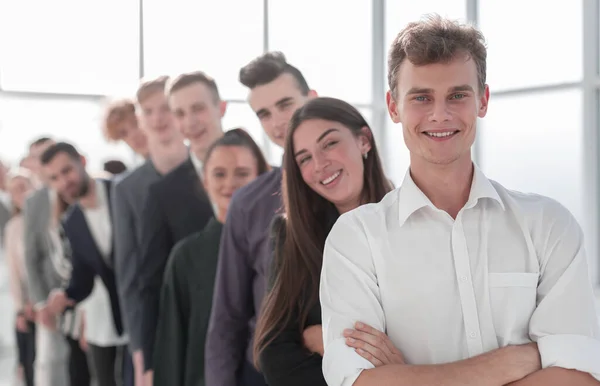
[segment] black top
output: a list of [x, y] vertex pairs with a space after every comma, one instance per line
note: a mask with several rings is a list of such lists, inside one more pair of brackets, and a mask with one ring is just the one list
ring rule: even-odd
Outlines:
[[[292, 314], [290, 321], [271, 343], [266, 347], [259, 358], [261, 369], [269, 386], [303, 386], [307, 385], [316, 386], [322, 385], [327, 386], [322, 371], [322, 357], [318, 354], [312, 353], [304, 346], [302, 333], [299, 323], [297, 314]], [[272, 232], [276, 249], [274, 253], [273, 268], [270, 278], [271, 284], [277, 276], [279, 268], [279, 260], [283, 258], [280, 247], [285, 239], [285, 219], [279, 215], [273, 222]], [[314, 325], [322, 324], [320, 303], [318, 299], [309, 311], [305, 328]]]
[[212, 304], [213, 291], [218, 257], [219, 243], [223, 226], [213, 217], [204, 230], [187, 237], [176, 245], [171, 255], [167, 268], [161, 294], [160, 305], [154, 355], [154, 386], [160, 386], [204, 386], [204, 361], [205, 341]]
[[158, 181], [149, 187], [148, 194], [142, 216], [141, 249], [140, 263], [138, 275], [140, 288], [142, 320], [142, 347], [144, 355], [144, 363], [146, 370], [151, 369], [153, 347], [158, 316], [158, 306], [164, 271], [171, 250], [176, 243], [195, 232], [201, 231], [213, 216], [213, 209], [201, 184], [200, 178], [191, 160], [189, 159]]

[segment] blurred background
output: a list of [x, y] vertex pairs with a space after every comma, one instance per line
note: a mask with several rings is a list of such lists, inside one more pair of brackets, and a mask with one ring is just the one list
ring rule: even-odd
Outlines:
[[[238, 81], [239, 68], [266, 50], [281, 50], [321, 96], [334, 96], [348, 101], [358, 107], [370, 123], [382, 148], [386, 169], [396, 185], [400, 184], [408, 165], [408, 153], [404, 145], [401, 128], [390, 121], [385, 108], [387, 48], [400, 29], [408, 22], [431, 12], [477, 24], [488, 39], [488, 81], [492, 94], [488, 116], [480, 122], [474, 155], [477, 163], [489, 177], [512, 189], [543, 194], [555, 198], [571, 210], [584, 228], [593, 282], [600, 285], [598, 242], [599, 203], [600, 61], [600, 0], [416, 0], [101, 0], [76, 1], [72, 0], [0, 0], [0, 160], [13, 165], [24, 155], [31, 140], [42, 135], [69, 140], [83, 150], [93, 168], [100, 170], [104, 160], [118, 158], [133, 167], [137, 161], [124, 144], [114, 145], [106, 142], [99, 127], [107, 97], [132, 96], [140, 77], [201, 69], [216, 78], [222, 97], [229, 101], [224, 127], [244, 126], [258, 140], [274, 165], [280, 163], [281, 151], [270, 147], [257, 119], [246, 103], [246, 90]], [[7, 282], [0, 278], [0, 305], [9, 300]], [[1, 310], [0, 320], [11, 332], [12, 314]], [[12, 337], [0, 336], [0, 346], [10, 347]]]

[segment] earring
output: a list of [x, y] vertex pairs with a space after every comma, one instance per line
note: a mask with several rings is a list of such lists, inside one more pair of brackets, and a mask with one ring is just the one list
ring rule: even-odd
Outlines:
[[366, 152], [364, 153], [363, 154], [363, 158], [366, 160], [368, 157], [368, 153]]

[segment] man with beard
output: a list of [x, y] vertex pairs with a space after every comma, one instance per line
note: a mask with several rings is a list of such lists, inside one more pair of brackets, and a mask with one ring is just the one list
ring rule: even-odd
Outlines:
[[[111, 181], [91, 178], [86, 171], [86, 160], [71, 144], [61, 142], [48, 149], [42, 156], [42, 164], [51, 187], [68, 200], [75, 203], [68, 210], [63, 222], [63, 227], [70, 246], [72, 270], [70, 279], [64, 289], [54, 289], [49, 296], [47, 303], [52, 315], [62, 314], [68, 307], [73, 307], [90, 296], [95, 284], [104, 287], [109, 297], [98, 303], [93, 316], [87, 316], [94, 319], [93, 331], [86, 325], [86, 333], [96, 337], [88, 345], [92, 364], [96, 371], [99, 386], [107, 386], [121, 384], [124, 365], [133, 366], [125, 358], [127, 340], [123, 333], [123, 326], [113, 268], [113, 242], [109, 200]], [[102, 280], [96, 281], [96, 276]]]
[[46, 300], [52, 289], [61, 287], [70, 279], [71, 267], [68, 244], [59, 220], [70, 203], [68, 197], [64, 197], [48, 185], [49, 181], [41, 164], [42, 155], [56, 143], [50, 138], [39, 138], [30, 147], [30, 158], [32, 170], [37, 174], [44, 186], [27, 199], [24, 210], [24, 249], [25, 263], [28, 280], [28, 292], [35, 305], [36, 321], [36, 354], [34, 368], [34, 384], [41, 386], [89, 385], [90, 377], [85, 353], [81, 350], [78, 344], [80, 321], [77, 311], [70, 310], [64, 314], [59, 323], [49, 310]]

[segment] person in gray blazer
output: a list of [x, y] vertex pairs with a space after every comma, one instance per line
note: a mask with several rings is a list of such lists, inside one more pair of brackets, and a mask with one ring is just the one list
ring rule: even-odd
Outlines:
[[187, 159], [188, 153], [182, 134], [176, 129], [164, 92], [168, 77], [162, 76], [155, 79], [142, 81], [136, 96], [140, 113], [138, 117], [140, 127], [146, 134], [148, 143], [149, 155], [144, 164], [132, 171], [118, 177], [113, 185], [111, 198], [113, 215], [115, 244], [114, 265], [118, 291], [126, 330], [130, 338], [130, 350], [133, 356], [136, 384], [139, 385], [143, 378], [144, 363], [141, 350], [142, 346], [141, 326], [142, 322], [138, 276], [140, 259], [141, 223], [142, 212], [145, 204], [148, 187]]
[[2, 235], [0, 235], [0, 247], [2, 244], [3, 240], [3, 231], [7, 223], [11, 217], [11, 211], [8, 205], [6, 205], [1, 199], [0, 201], [0, 231]]
[[[25, 204], [23, 212], [24, 230], [24, 252], [25, 266], [28, 278], [28, 289], [30, 298], [35, 307], [37, 316], [36, 341], [36, 356], [34, 364], [34, 384], [42, 386], [60, 386], [69, 384], [68, 364], [69, 356], [69, 347], [62, 333], [56, 330], [56, 319], [51, 317], [45, 302], [51, 290], [60, 286], [70, 276], [70, 264], [65, 260], [60, 241], [60, 234], [57, 227], [51, 227], [52, 223], [57, 221], [57, 216], [66, 205], [48, 187], [42, 187], [27, 198]], [[44, 151], [55, 143], [52, 139], [45, 137], [33, 142], [30, 147], [29, 157], [32, 164], [32, 170], [40, 181], [43, 181], [39, 159]]]
[[60, 237], [60, 233], [57, 226], [52, 226], [57, 220], [53, 212], [59, 212], [58, 206], [62, 205], [58, 197], [45, 186], [31, 195], [26, 201], [24, 211], [24, 242], [25, 264], [28, 277], [28, 287], [30, 297], [35, 306], [37, 316], [36, 341], [36, 355], [34, 366], [35, 385], [54, 386], [69, 384], [68, 362], [70, 353], [69, 347], [62, 333], [57, 331], [56, 319], [51, 316], [45, 302], [51, 290], [60, 287], [68, 280], [70, 273], [70, 265], [65, 258]]
[[12, 216], [12, 212], [10, 196], [6, 190], [7, 176], [8, 169], [1, 160], [0, 163], [0, 248], [2, 245], [4, 234], [4, 229], [7, 223]]

